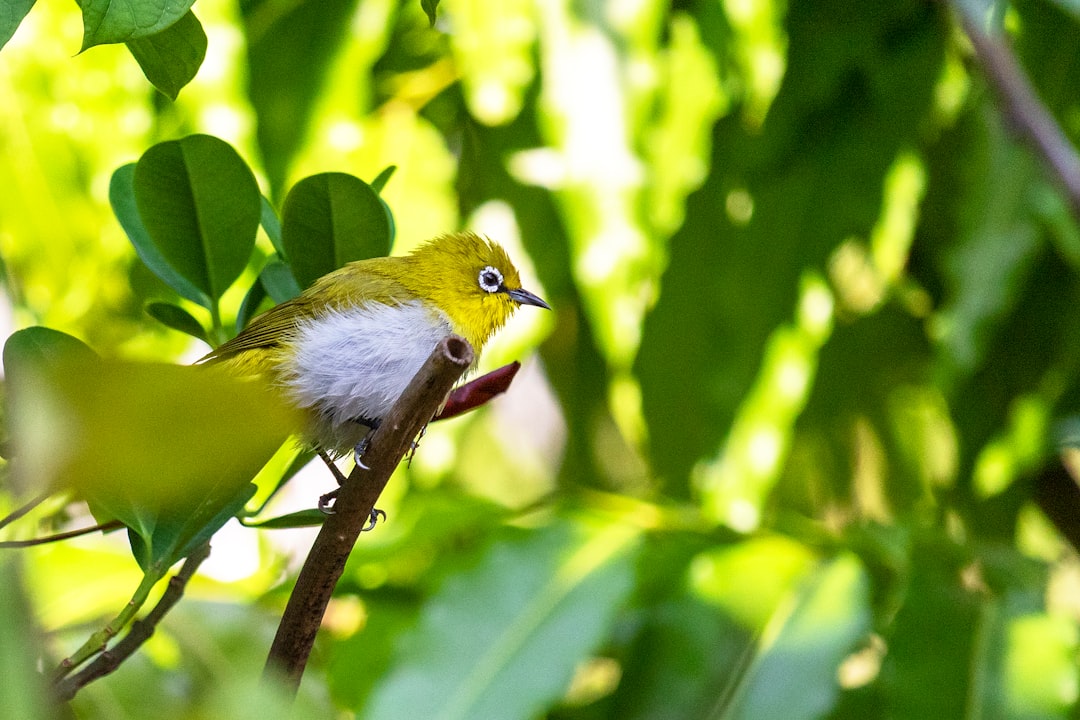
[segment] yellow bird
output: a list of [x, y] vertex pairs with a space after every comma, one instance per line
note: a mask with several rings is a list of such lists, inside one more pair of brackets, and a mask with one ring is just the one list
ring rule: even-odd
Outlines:
[[336, 457], [362, 448], [362, 442], [388, 412], [441, 339], [453, 333], [466, 338], [478, 355], [485, 344], [521, 304], [551, 309], [541, 298], [522, 288], [519, 274], [501, 245], [468, 231], [438, 236], [406, 256], [376, 258], [354, 262], [322, 277], [302, 294], [256, 317], [245, 330], [204, 357], [200, 362], [222, 363], [239, 374], [266, 377], [308, 418], [300, 434], [305, 443]]

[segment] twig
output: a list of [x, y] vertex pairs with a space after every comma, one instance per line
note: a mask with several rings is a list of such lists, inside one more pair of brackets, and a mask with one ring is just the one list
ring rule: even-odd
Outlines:
[[283, 677], [292, 693], [296, 692], [328, 603], [354, 544], [390, 476], [412, 444], [413, 440], [434, 415], [454, 384], [473, 361], [473, 350], [465, 340], [452, 335], [438, 345], [401, 397], [373, 435], [363, 458], [367, 468], [356, 466], [339, 490], [332, 514], [327, 517], [300, 572], [271, 647], [263, 678], [274, 679]]
[[13, 548], [23, 548], [56, 542], [74, 538], [100, 531], [104, 534], [125, 527], [121, 521], [114, 520], [104, 523], [36, 538], [18, 541], [0, 541], [0, 549]]
[[135, 652], [154, 632], [157, 625], [165, 615], [182, 597], [187, 583], [210, 553], [210, 543], [205, 543], [188, 556], [178, 573], [169, 580], [165, 591], [156, 605], [145, 617], [134, 622], [128, 632], [112, 649], [104, 651], [82, 670], [57, 682], [54, 687], [57, 698], [62, 701], [70, 700], [85, 685], [114, 671], [121, 663]]
[[1041, 101], [1013, 54], [1003, 42], [988, 35], [982, 28], [977, 17], [968, 9], [964, 0], [951, 0], [951, 4], [972, 44], [977, 60], [983, 68], [987, 79], [999, 97], [1004, 113], [1016, 131], [1036, 149], [1055, 175], [1067, 194], [1075, 216], [1080, 217], [1080, 157], [1052, 115]]

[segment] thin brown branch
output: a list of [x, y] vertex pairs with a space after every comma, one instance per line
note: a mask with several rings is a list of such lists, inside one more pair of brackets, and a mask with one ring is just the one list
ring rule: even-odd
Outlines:
[[54, 687], [55, 696], [62, 701], [70, 700], [85, 685], [114, 671], [120, 664], [134, 653], [155, 631], [157, 625], [167, 613], [182, 597], [187, 584], [200, 565], [210, 555], [210, 543], [205, 543], [187, 557], [177, 574], [169, 579], [167, 587], [161, 598], [152, 610], [143, 618], [134, 622], [128, 632], [113, 648], [104, 651], [89, 664], [79, 672], [59, 680]]
[[439, 344], [372, 437], [363, 458], [367, 468], [357, 466], [341, 486], [334, 507], [335, 512], [327, 517], [301, 570], [288, 602], [268, 657], [264, 678], [283, 677], [294, 694], [298, 687], [328, 603], [357, 537], [367, 523], [377, 500], [391, 475], [421, 430], [431, 419], [455, 383], [473, 361], [473, 350], [465, 340], [453, 335]]
[[1031, 83], [1008, 46], [1000, 39], [991, 36], [983, 30], [979, 20], [963, 0], [951, 0], [950, 4], [958, 17], [990, 84], [998, 96], [1004, 113], [1018, 134], [1033, 146], [1049, 167], [1067, 194], [1075, 216], [1080, 218], [1080, 160], [1075, 149], [1055, 119], [1038, 97]]
[[104, 534], [125, 527], [119, 519], [108, 522], [37, 538], [18, 541], [0, 541], [0, 549], [22, 548], [46, 544], [74, 538], [100, 531]]

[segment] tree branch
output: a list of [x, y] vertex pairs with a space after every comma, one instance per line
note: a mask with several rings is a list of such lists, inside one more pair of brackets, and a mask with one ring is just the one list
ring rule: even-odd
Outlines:
[[183, 597], [185, 587], [200, 565], [210, 555], [210, 544], [206, 542], [189, 555], [175, 576], [169, 579], [167, 587], [161, 598], [152, 610], [143, 618], [134, 622], [125, 636], [112, 648], [104, 651], [88, 665], [77, 673], [59, 680], [54, 684], [54, 691], [58, 700], [65, 701], [72, 699], [79, 689], [93, 681], [112, 672], [126, 659], [130, 656], [154, 633], [156, 626], [170, 609]]
[[461, 338], [452, 335], [438, 345], [372, 437], [363, 459], [368, 468], [356, 466], [339, 490], [332, 514], [327, 516], [297, 579], [271, 648], [263, 678], [283, 676], [293, 693], [297, 690], [326, 608], [353, 546], [389, 478], [421, 430], [432, 418], [457, 380], [472, 363], [474, 355], [471, 346]]
[[987, 34], [964, 0], [951, 0], [950, 4], [959, 18], [964, 30], [971, 42], [977, 59], [988, 81], [999, 97], [1003, 112], [1018, 134], [1033, 146], [1052, 171], [1065, 191], [1071, 204], [1074, 216], [1080, 217], [1080, 157], [1052, 115], [1038, 97], [1033, 87], [1013, 54], [1004, 42]]

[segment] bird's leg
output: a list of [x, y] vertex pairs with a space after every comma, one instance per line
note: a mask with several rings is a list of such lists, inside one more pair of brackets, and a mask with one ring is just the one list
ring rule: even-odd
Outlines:
[[326, 464], [335, 478], [339, 486], [343, 484], [346, 478], [339, 468], [338, 468], [333, 460], [325, 450], [319, 449], [317, 452], [319, 456]]
[[[363, 418], [356, 421], [371, 428], [361, 441], [354, 448], [354, 460], [357, 466], [364, 470], [371, 469], [363, 463], [361, 457], [369, 446], [371, 437], [379, 425], [379, 421]], [[326, 515], [335, 513], [334, 504], [339, 491], [336, 489], [321, 496], [317, 508]], [[346, 478], [327, 453], [321, 449], [317, 452], [330, 469], [339, 486], [345, 482]], [[363, 532], [373, 530], [381, 516], [384, 521], [387, 517], [385, 512], [377, 508], [372, 508], [367, 524], [360, 530]]]

